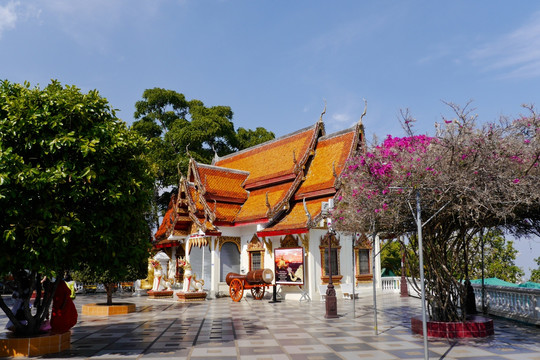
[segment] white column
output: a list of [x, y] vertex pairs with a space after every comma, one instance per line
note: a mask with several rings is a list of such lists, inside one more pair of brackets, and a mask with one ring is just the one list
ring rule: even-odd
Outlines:
[[211, 283], [209, 288], [209, 292], [208, 296], [211, 298], [215, 297], [218, 290], [219, 276], [219, 260], [216, 249], [217, 237], [211, 237], [209, 241], [210, 251], [211, 273]]

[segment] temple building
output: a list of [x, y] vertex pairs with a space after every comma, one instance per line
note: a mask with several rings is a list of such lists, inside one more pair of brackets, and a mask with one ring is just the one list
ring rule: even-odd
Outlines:
[[[188, 258], [198, 278], [203, 278], [210, 297], [229, 295], [229, 289], [224, 279], [229, 272], [244, 274], [251, 270], [268, 268], [274, 271], [280, 294], [285, 299], [320, 299], [324, 294], [330, 271], [339, 296], [354, 284], [358, 287], [371, 287], [373, 279], [380, 279], [380, 264], [373, 265], [372, 244], [366, 235], [332, 232], [327, 214], [340, 190], [339, 177], [345, 166], [346, 160], [364, 148], [364, 133], [361, 121], [352, 128], [326, 135], [322, 117], [314, 125], [244, 150], [214, 159], [212, 165], [201, 164], [191, 158], [187, 176], [180, 178], [178, 194], [173, 196], [160, 227], [155, 235], [154, 248], [163, 250], [174, 260], [180, 257]], [[328, 241], [331, 245], [329, 268]]]

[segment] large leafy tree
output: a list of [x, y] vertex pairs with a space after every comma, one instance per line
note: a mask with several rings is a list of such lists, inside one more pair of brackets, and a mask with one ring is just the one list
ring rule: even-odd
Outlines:
[[187, 100], [184, 95], [173, 90], [158, 88], [144, 90], [141, 100], [135, 103], [134, 122], [132, 128], [147, 138], [150, 143], [150, 156], [157, 175], [156, 179], [153, 223], [157, 226], [159, 212], [166, 209], [171, 194], [178, 184], [179, 172], [185, 174], [189, 163], [190, 156], [200, 162], [210, 164], [216, 154], [220, 156], [273, 139], [275, 134], [259, 127], [255, 130], [247, 130], [240, 127], [236, 133], [232, 120], [234, 114], [229, 106], [218, 106], [206, 107], [199, 99]]
[[[74, 86], [63, 86], [55, 80], [43, 89], [3, 81], [0, 86], [0, 242], [3, 254], [0, 258], [0, 275], [11, 273], [15, 281], [15, 288], [23, 300], [23, 310], [26, 324], [16, 319], [11, 311], [0, 298], [0, 306], [14, 323], [18, 334], [29, 335], [37, 333], [49, 307], [52, 295], [65, 270], [77, 270], [85, 265], [96, 272], [114, 270], [120, 275], [125, 274], [127, 265], [137, 266], [147, 260], [150, 234], [143, 214], [148, 211], [153, 183], [153, 175], [150, 171], [146, 157], [146, 141], [117, 118], [107, 101], [95, 91], [84, 93]], [[42, 299], [40, 281], [43, 276], [56, 279], [52, 286], [47, 286]], [[30, 296], [34, 289], [38, 291], [34, 305], [30, 307]]]
[[[496, 229], [486, 233], [483, 237], [484, 247], [483, 245], [484, 255], [484, 278], [490, 278], [495, 277], [509, 282], [516, 283], [520, 281], [524, 275], [524, 271], [520, 267], [515, 264], [516, 257], [519, 251], [513, 247], [513, 240], [507, 240], [502, 231]], [[482, 274], [482, 246], [481, 242], [482, 240], [479, 236], [473, 238], [470, 246], [469, 263], [469, 273], [471, 278], [481, 278]]]
[[536, 257], [535, 261], [538, 267], [536, 268], [538, 269], [531, 269], [531, 275], [529, 281], [533, 282], [540, 283], [540, 257]]
[[[365, 153], [351, 159], [342, 176], [343, 188], [333, 215], [336, 229], [346, 231], [380, 232], [399, 235], [414, 234], [417, 229], [415, 218], [416, 199], [420, 198], [423, 224], [423, 247], [428, 306], [432, 319], [439, 321], [457, 321], [466, 319], [466, 290], [462, 281], [467, 278], [472, 239], [487, 228], [504, 229], [518, 235], [540, 233], [540, 164], [540, 119], [531, 107], [530, 116], [523, 116], [513, 121], [503, 119], [498, 123], [489, 123], [479, 127], [468, 109], [451, 104], [455, 117], [437, 125], [436, 136], [414, 135], [411, 130], [412, 118], [404, 115], [404, 124], [409, 136], [402, 138], [389, 137]], [[418, 250], [417, 236], [409, 236], [412, 248]], [[418, 268], [411, 266], [412, 276]], [[409, 259], [408, 264], [413, 264], [415, 259]]]

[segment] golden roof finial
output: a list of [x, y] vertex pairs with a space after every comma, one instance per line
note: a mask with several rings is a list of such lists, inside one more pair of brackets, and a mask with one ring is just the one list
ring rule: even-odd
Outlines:
[[324, 105], [325, 103], [323, 111], [320, 116], [319, 122], [323, 123], [322, 122], [323, 115], [326, 113], [327, 104], [325, 98], [324, 101]]
[[359, 120], [359, 124], [362, 124], [362, 120], [365, 115], [366, 115], [367, 111], [367, 100], [364, 98], [363, 100], [365, 105], [364, 108], [364, 110]]
[[310, 214], [306, 204], [305, 197], [303, 199], [303, 204], [306, 215], [308, 219], [308, 224], [310, 224], [312, 220], [311, 214]]
[[267, 190], [266, 195], [266, 205], [269, 211], [271, 210], [271, 207], [269, 202], [268, 193], [269, 193]]

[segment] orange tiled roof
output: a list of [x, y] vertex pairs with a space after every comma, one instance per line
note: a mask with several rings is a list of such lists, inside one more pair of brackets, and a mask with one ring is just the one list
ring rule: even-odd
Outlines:
[[287, 193], [291, 184], [290, 182], [276, 185], [251, 191], [247, 200], [243, 205], [235, 220], [236, 222], [253, 221], [264, 219], [266, 219], [268, 208], [266, 204], [266, 195], [268, 192], [268, 201], [271, 207], [283, 199]]
[[304, 164], [315, 144], [319, 131], [322, 131], [322, 123], [318, 123], [313, 126], [301, 130], [295, 133], [279, 138], [239, 152], [228, 155], [218, 160], [214, 165], [249, 172], [249, 176], [245, 184], [245, 187], [265, 181], [289, 175], [294, 175], [296, 170]]
[[[240, 210], [242, 205], [238, 204], [227, 203], [215, 202], [215, 213], [216, 217], [215, 222], [222, 222], [233, 223], [237, 215]], [[214, 211], [214, 205], [212, 204], [210, 206]]]
[[[305, 212], [304, 206], [302, 201], [295, 203], [288, 214], [279, 222], [259, 232], [260, 233], [288, 230], [303, 229], [308, 227], [308, 218]], [[329, 197], [325, 197], [312, 200], [306, 200], [306, 206], [312, 218], [313, 219], [321, 214], [321, 201], [328, 201]]]
[[177, 213], [176, 202], [176, 196], [173, 194], [169, 203], [168, 208], [165, 214], [161, 224], [159, 228], [155, 234], [155, 240], [161, 240], [166, 239], [173, 231], [176, 220]]
[[343, 169], [346, 161], [351, 155], [357, 134], [356, 129], [350, 129], [345, 132], [341, 132], [320, 138], [315, 151], [315, 155], [310, 165], [304, 181], [296, 193], [295, 199], [301, 199], [307, 196], [311, 193], [327, 189], [333, 189], [335, 184], [334, 170], [339, 177]]
[[189, 195], [193, 203], [196, 207], [198, 213], [200, 213], [204, 214], [204, 206], [200, 199], [200, 195], [199, 193], [193, 184], [188, 184]]
[[242, 185], [250, 173], [223, 168], [215, 166], [205, 165], [196, 163], [196, 168], [197, 174], [200, 181], [206, 192], [205, 196], [208, 198], [209, 196], [235, 199], [242, 200], [246, 200], [248, 196], [247, 191], [242, 186]]

